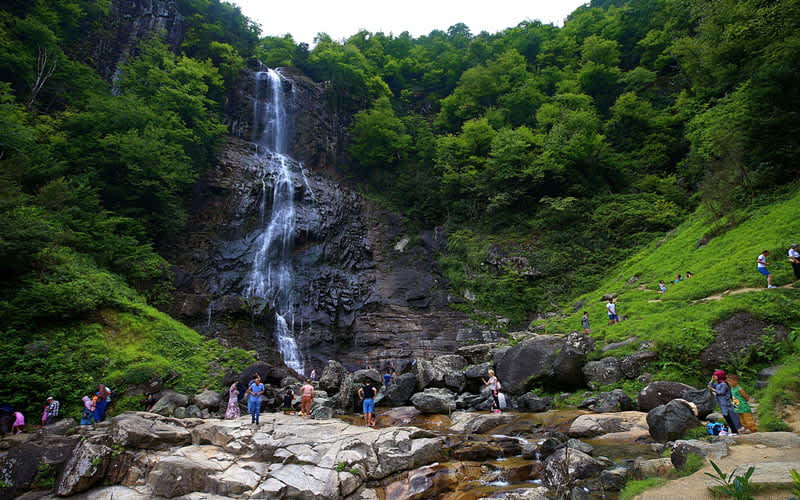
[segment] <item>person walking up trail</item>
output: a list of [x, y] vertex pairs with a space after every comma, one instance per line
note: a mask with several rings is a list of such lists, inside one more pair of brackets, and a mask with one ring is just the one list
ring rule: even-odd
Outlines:
[[362, 406], [366, 426], [375, 426], [376, 420], [374, 414], [374, 398], [377, 393], [377, 391], [371, 382], [367, 381], [358, 391], [358, 396], [363, 401]]
[[256, 375], [254, 379], [249, 386], [246, 393], [248, 397], [248, 411], [251, 416], [251, 423], [258, 425], [259, 423], [260, 415], [261, 397], [265, 391], [265, 387], [261, 380], [260, 375]]
[[776, 286], [772, 284], [772, 276], [767, 267], [770, 264], [767, 262], [767, 258], [769, 255], [769, 250], [764, 250], [757, 258], [756, 262], [757, 264], [757, 269], [759, 273], [767, 277], [768, 288], [776, 288]]
[[312, 405], [315, 392], [314, 388], [310, 379], [306, 379], [305, 384], [301, 388], [301, 414], [304, 418], [308, 418], [311, 414]]
[[715, 395], [723, 416], [728, 424], [731, 434], [735, 435], [739, 430], [741, 426], [738, 416], [733, 410], [733, 406], [730, 387], [726, 382], [726, 373], [722, 370], [718, 370], [713, 373], [710, 381], [708, 387]]
[[798, 251], [798, 244], [792, 244], [788, 252], [788, 256], [795, 276], [795, 280], [800, 280], [800, 251]]

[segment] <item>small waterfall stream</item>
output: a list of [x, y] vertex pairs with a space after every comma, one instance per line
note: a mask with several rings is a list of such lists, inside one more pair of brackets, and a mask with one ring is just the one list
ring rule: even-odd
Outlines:
[[[254, 160], [261, 183], [261, 191], [259, 209], [259, 223], [262, 228], [255, 241], [256, 250], [245, 285], [244, 296], [262, 299], [275, 311], [275, 337], [282, 357], [286, 365], [303, 375], [304, 364], [294, 336], [294, 316], [293, 271], [291, 257], [295, 226], [295, 203], [294, 174], [290, 166], [297, 163], [287, 156], [287, 133], [286, 108], [281, 75], [272, 68], [256, 73], [256, 96], [254, 113], [253, 134], [257, 149]], [[301, 165], [299, 169], [302, 181], [307, 184]], [[269, 192], [270, 181], [273, 189]], [[267, 206], [271, 199], [271, 207]]]

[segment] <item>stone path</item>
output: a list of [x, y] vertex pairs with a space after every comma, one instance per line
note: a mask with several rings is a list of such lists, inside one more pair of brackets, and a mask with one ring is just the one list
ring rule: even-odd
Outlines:
[[[736, 445], [730, 447], [728, 456], [714, 460], [724, 473], [729, 473], [738, 467], [750, 464], [762, 464], [762, 471], [775, 471], [779, 468], [787, 475], [787, 467], [783, 465], [770, 466], [765, 464], [791, 463], [800, 471], [800, 436], [792, 433], [757, 433], [736, 437]], [[672, 500], [678, 498], [689, 500], [718, 500], [708, 488], [709, 478], [704, 473], [714, 473], [712, 466], [708, 462], [702, 469], [687, 477], [669, 481], [660, 487], [648, 490], [637, 496], [634, 500]], [[779, 492], [773, 489], [753, 495], [757, 500], [778, 499], [784, 500], [791, 496], [786, 490]], [[765, 482], [775, 482], [764, 474], [762, 477]]]

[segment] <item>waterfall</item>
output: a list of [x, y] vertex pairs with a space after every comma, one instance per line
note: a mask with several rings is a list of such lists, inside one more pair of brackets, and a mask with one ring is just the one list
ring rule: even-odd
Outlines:
[[[259, 212], [259, 223], [262, 228], [255, 241], [256, 250], [245, 286], [244, 296], [262, 299], [275, 311], [275, 338], [281, 355], [286, 365], [303, 375], [304, 365], [293, 334], [294, 319], [293, 272], [291, 256], [295, 225], [295, 204], [294, 175], [291, 169], [293, 162], [287, 155], [287, 125], [282, 80], [280, 74], [272, 68], [256, 73], [256, 96], [253, 117], [253, 139], [257, 146], [254, 161], [261, 185]], [[268, 188], [270, 179], [272, 186], [271, 197]], [[305, 183], [305, 176], [300, 165], [300, 172]], [[271, 207], [266, 206], [271, 199]]]

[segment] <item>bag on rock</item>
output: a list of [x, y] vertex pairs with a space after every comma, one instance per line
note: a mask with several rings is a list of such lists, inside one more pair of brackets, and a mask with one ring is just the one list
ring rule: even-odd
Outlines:
[[504, 393], [498, 393], [497, 397], [498, 399], [499, 408], [504, 410], [507, 406], [507, 401], [505, 396]]

